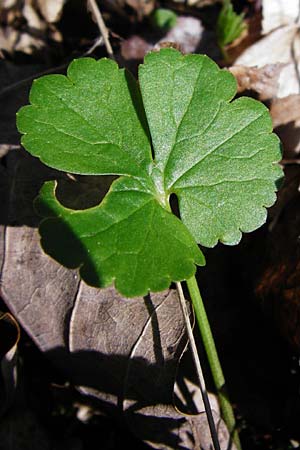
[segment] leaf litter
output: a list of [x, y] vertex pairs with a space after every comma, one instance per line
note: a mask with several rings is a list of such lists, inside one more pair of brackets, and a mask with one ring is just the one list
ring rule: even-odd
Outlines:
[[[24, 265], [27, 266], [26, 271], [26, 275], [20, 283], [16, 283], [14, 277], [15, 272], [13, 271], [11, 276], [6, 279], [11, 279], [7, 285], [11, 293], [9, 297], [11, 301], [5, 296], [6, 301], [10, 308], [14, 309], [14, 305], [18, 305], [18, 296], [20, 295], [20, 291], [18, 288], [18, 284], [23, 284], [27, 278], [27, 284], [25, 284], [22, 296], [23, 300], [24, 312], [20, 315], [24, 318], [19, 322], [40, 347], [52, 358], [52, 355], [46, 350], [48, 342], [51, 342], [51, 330], [47, 323], [46, 319], [42, 320], [39, 325], [39, 320], [36, 321], [37, 330], [34, 326], [34, 316], [38, 317], [41, 309], [39, 305], [38, 296], [43, 297], [43, 292], [46, 292], [46, 298], [50, 299], [44, 304], [45, 308], [49, 308], [53, 303], [57, 305], [67, 303], [70, 312], [74, 306], [69, 300], [72, 296], [71, 292], [78, 286], [76, 279], [77, 274], [71, 270], [62, 270], [57, 278], [57, 269], [52, 272], [51, 273], [50, 266], [53, 262], [45, 264], [40, 264], [38, 261], [35, 266], [31, 266], [39, 252], [38, 241], [36, 233], [32, 227], [32, 224], [37, 223], [36, 219], [29, 220], [29, 215], [33, 213], [28, 211], [31, 209], [28, 206], [27, 213], [23, 214], [23, 218], [18, 226], [6, 226], [2, 227], [2, 233], [4, 229], [5, 241], [9, 239], [10, 246], [5, 249], [6, 253], [9, 249], [11, 257], [12, 257], [15, 251], [15, 258], [13, 263], [9, 258], [10, 264], [6, 260], [5, 264], [6, 268], [6, 276], [12, 270], [13, 264], [16, 264], [21, 274], [24, 269]], [[274, 73], [271, 65], [257, 71], [255, 67], [250, 67], [250, 70], [245, 64], [241, 70], [243, 81], [241, 84], [241, 90], [245, 89], [252, 94], [260, 96], [266, 96], [264, 97], [258, 97], [272, 102], [271, 108], [271, 112], [273, 116], [274, 125], [276, 126], [276, 130], [282, 137], [284, 152], [284, 160], [290, 159], [293, 164], [298, 159], [297, 142], [292, 138], [293, 134], [293, 129], [298, 127], [297, 108], [297, 97], [290, 96], [281, 98], [278, 98], [278, 92], [276, 92], [275, 88], [277, 77], [277, 73], [281, 65], [280, 61], [274, 61], [275, 66]], [[290, 210], [290, 213], [282, 214], [282, 211], [289, 211], [291, 203], [286, 199], [289, 191], [289, 182], [286, 182], [285, 194], [282, 199], [283, 204], [278, 213], [274, 207], [273, 211], [272, 220], [274, 219], [273, 226], [278, 227], [283, 219], [285, 220], [287, 224], [291, 221], [291, 217], [293, 217], [293, 210]], [[247, 443], [247, 439], [253, 443], [250, 446], [251, 449], [255, 448], [268, 448], [264, 437], [259, 435], [259, 433], [252, 431], [253, 436], [249, 436], [245, 440]], [[298, 328], [288, 327], [289, 322], [285, 315], [283, 315], [280, 320], [283, 321], [278, 325], [283, 335], [291, 336], [293, 330]], [[28, 183], [26, 183], [27, 189], [30, 185], [32, 180], [40, 170], [41, 166], [35, 166], [31, 161], [28, 165], [27, 170], [32, 170], [32, 174], [24, 177], [28, 179]], [[299, 183], [297, 185], [298, 175], [297, 168], [291, 166], [290, 169], [285, 168], [293, 173], [293, 190], [296, 202], [298, 197], [297, 187]], [[293, 249], [296, 247], [297, 231], [291, 235], [291, 246], [288, 246], [289, 250], [286, 257], [289, 258], [289, 255], [293, 254]], [[282, 235], [287, 235], [285, 231], [280, 231], [282, 227], [272, 242], [271, 247], [277, 247], [279, 241], [283, 243]], [[287, 410], [290, 418], [289, 423], [290, 429], [297, 429], [293, 425], [293, 409], [291, 409], [291, 403]], [[89, 301], [85, 304], [88, 312], [88, 305], [90, 305], [95, 297], [95, 292], [92, 288], [90, 295], [85, 298]], [[31, 301], [30, 300], [35, 297], [35, 309], [31, 310], [29, 306], [26, 310], [27, 301]], [[62, 368], [63, 372], [66, 368], [62, 358], [63, 352], [58, 358], [59, 352], [54, 356], [54, 360], [61, 359]], [[297, 290], [290, 290], [289, 293], [293, 292], [294, 306], [297, 304]], [[268, 305], [268, 290], [263, 292], [264, 296], [264, 305]], [[22, 190], [22, 182], [11, 199], [19, 195]], [[50, 284], [46, 283], [46, 291], [38, 279], [49, 280]], [[19, 168], [21, 167], [16, 158], [12, 158], [11, 163], [11, 167], [12, 169], [17, 162]], [[24, 168], [15, 173], [15, 177], [23, 179], [22, 175]], [[60, 325], [54, 327], [54, 331], [65, 329], [65, 325], [61, 323]], [[23, 202], [22, 210], [25, 204], [29, 204], [34, 195], [30, 194], [27, 201]], [[261, 46], [259, 51], [263, 54], [268, 52], [267, 47]], [[19, 200], [14, 202], [14, 209], [16, 208], [20, 209], [21, 202]], [[297, 433], [291, 432], [296, 439], [293, 439], [293, 445], [296, 445], [297, 438]], [[274, 52], [278, 43], [275, 39], [273, 42], [273, 48], [272, 52]], [[297, 269], [291, 267], [291, 276], [297, 273]], [[9, 152], [5, 157], [5, 165], [8, 160], [7, 158], [9, 153], [11, 153], [11, 157], [15, 151], [13, 150]], [[280, 134], [285, 126], [288, 126], [289, 130], [287, 130], [285, 134]], [[68, 273], [72, 274], [69, 284], [66, 282]], [[60, 288], [57, 285], [58, 278], [60, 280], [59, 285], [63, 285], [65, 289]], [[65, 345], [65, 336], [63, 339], [63, 344], [59, 340], [59, 345]], [[288, 306], [283, 304], [284, 311], [288, 311]], [[22, 225], [28, 220], [30, 227]], [[39, 281], [38, 287], [33, 287], [36, 282], [35, 280]], [[277, 354], [281, 354], [280, 345], [277, 350]], [[270, 313], [269, 320], [273, 320], [274, 316]], [[289, 444], [286, 440], [284, 446], [288, 447]], [[250, 66], [256, 66], [255, 62], [250, 64]], [[278, 299], [278, 288], [275, 292]], [[218, 249], [217, 254], [222, 253], [222, 251]], [[295, 313], [292, 313], [290, 317], [295, 317]], [[288, 85], [292, 79], [287, 80], [287, 85]], [[27, 296], [27, 300], [25, 298], [26, 291], [28, 291]], [[223, 324], [226, 331], [226, 325], [223, 320]], [[284, 297], [287, 301], [287, 296], [285, 292]], [[223, 327], [220, 321], [219, 322], [219, 327]], [[131, 56], [134, 60], [134, 51]], [[251, 311], [251, 305], [248, 304], [248, 307]], [[19, 244], [20, 241], [24, 241], [22, 245]], [[261, 297], [261, 292], [258, 292], [260, 299]], [[277, 438], [273, 437], [273, 441], [275, 442]], [[270, 77], [270, 84], [269, 86], [268, 77]], [[20, 197], [26, 198], [27, 194]], [[33, 189], [37, 192], [37, 186]], [[297, 282], [293, 285], [297, 288]], [[90, 312], [90, 316], [93, 316], [93, 312]], [[253, 441], [254, 437], [259, 440]], [[47, 176], [52, 178], [53, 174]], [[38, 182], [35, 186], [42, 184]], [[26, 251], [32, 247], [32, 249], [28, 252]], [[264, 77], [260, 80], [261, 74]], [[50, 334], [47, 336], [47, 329]], [[11, 217], [16, 217], [13, 213]], [[26, 314], [28, 311], [28, 316], [26, 319]], [[278, 397], [280, 397], [280, 393], [278, 391]], [[251, 418], [251, 413], [247, 416]], [[254, 416], [254, 421], [258, 419]], [[282, 108], [280, 103], [283, 101]], [[288, 90], [292, 88], [287, 86]], [[276, 269], [276, 260], [274, 266]], [[296, 339], [292, 342], [298, 342]], [[9, 178], [13, 175], [10, 173]], [[26, 321], [29, 325], [25, 325]], [[54, 344], [58, 342], [54, 340]], [[90, 360], [92, 364], [93, 358]], [[240, 354], [241, 361], [243, 360]], [[288, 31], [286, 28], [284, 32]], [[1, 139], [3, 135], [1, 132]], [[270, 237], [274, 235], [271, 233]], [[3, 237], [1, 241], [3, 244]], [[251, 251], [249, 254], [249, 259], [250, 257]], [[47, 276], [48, 270], [49, 268], [49, 273]], [[60, 301], [54, 299], [61, 299]], [[217, 311], [214, 313], [218, 315]], [[245, 71], [246, 75], [242, 72]], [[114, 31], [118, 31], [116, 28]], [[3, 173], [1, 170], [1, 176]], [[36, 273], [34, 277], [32, 275]], [[26, 286], [32, 286], [29, 288]], [[220, 304], [220, 298], [219, 300], [219, 306]], [[218, 324], [218, 319], [216, 319], [216, 320]], [[261, 88], [260, 81], [262, 84]]]

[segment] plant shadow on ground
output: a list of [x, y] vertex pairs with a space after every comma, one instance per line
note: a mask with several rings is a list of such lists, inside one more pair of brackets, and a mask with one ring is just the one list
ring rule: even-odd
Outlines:
[[[244, 236], [241, 245], [232, 249], [221, 245], [214, 249], [206, 250], [207, 266], [199, 271], [199, 279], [227, 382], [228, 390], [239, 416], [239, 421], [243, 428], [241, 434], [244, 450], [288, 448], [289, 438], [299, 439], [298, 419], [300, 409], [298, 356], [286, 344], [269, 318], [264, 316], [254, 296], [255, 279], [266, 250], [265, 243], [268, 233], [266, 226], [251, 235]], [[54, 179], [59, 174], [45, 167], [38, 161], [19, 150], [11, 150], [1, 162], [1, 195], [4, 200], [0, 219], [2, 225], [18, 227], [24, 225], [36, 227], [39, 221], [32, 207], [32, 202], [45, 179]], [[116, 395], [111, 384], [114, 374], [118, 374], [128, 359], [121, 355], [102, 355], [97, 352], [78, 352], [71, 355], [66, 348], [56, 348], [47, 353], [48, 358], [62, 361], [63, 370], [68, 370], [68, 378], [75, 384], [99, 389], [99, 382], [103, 393], [110, 395]], [[72, 205], [87, 201], [83, 193], [89, 188], [89, 205], [99, 201], [100, 177], [88, 177], [88, 181], [80, 178], [76, 184], [64, 175], [59, 175], [61, 183], [59, 196], [63, 197], [63, 191], [71, 191], [75, 185], [77, 189], [74, 196], [66, 195]], [[147, 439], [158, 435], [163, 423], [168, 430], [167, 439], [170, 445], [174, 445], [174, 436], [172, 432], [177, 426], [173, 419], [159, 418], [149, 415], [146, 420], [143, 414], [142, 419], [148, 423], [140, 437]], [[141, 357], [132, 362], [136, 375], [142, 380], [143, 373], [147, 372], [152, 380], [158, 379], [160, 366], [150, 365]], [[135, 405], [135, 410], [129, 412], [136, 421], [136, 427], [141, 430], [138, 410], [148, 402]], [[162, 399], [166, 395], [165, 386], [157, 385]], [[97, 399], [99, 410], [108, 406], [105, 401]], [[208, 385], [212, 389], [212, 381], [208, 378]], [[201, 349], [201, 339], [196, 337]]]

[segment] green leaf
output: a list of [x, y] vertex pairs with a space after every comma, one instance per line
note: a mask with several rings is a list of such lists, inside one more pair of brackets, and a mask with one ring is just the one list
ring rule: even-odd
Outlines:
[[161, 29], [165, 29], [167, 30], [175, 26], [177, 21], [177, 15], [171, 10], [163, 8], [158, 8], [153, 11], [153, 12], [151, 16], [151, 20], [154, 26]]
[[230, 0], [224, 0], [224, 4], [219, 15], [217, 23], [217, 30], [216, 28], [218, 44], [222, 48], [231, 43], [240, 36], [247, 27], [246, 23], [244, 21], [244, 14], [238, 14], [234, 12], [232, 4]]
[[60, 75], [48, 75], [34, 81], [30, 94], [31, 105], [23, 108], [17, 118], [18, 129], [23, 134], [22, 143], [34, 156], [38, 156], [44, 163], [61, 170], [79, 174], [123, 174], [137, 176], [146, 171], [151, 161], [151, 148], [139, 92], [135, 81], [130, 73], [119, 69], [116, 63], [107, 59], [96, 61], [90, 57], [72, 61], [68, 69], [67, 77]]
[[277, 136], [271, 133], [272, 125], [268, 110], [263, 104], [250, 98], [241, 98], [229, 103], [236, 91], [236, 83], [234, 78], [228, 71], [220, 70], [214, 62], [207, 57], [198, 55], [183, 56], [170, 48], [161, 53], [149, 53], [140, 69], [139, 78], [159, 172], [159, 185], [162, 192], [177, 194], [181, 217], [197, 242], [208, 247], [214, 246], [218, 240], [229, 245], [237, 244], [241, 238], [241, 231], [249, 232], [259, 227], [266, 219], [266, 208], [275, 202], [276, 180], [281, 177], [281, 169], [275, 162], [282, 158]]
[[106, 287], [115, 280], [116, 288], [125, 295], [130, 296], [142, 295], [150, 291], [161, 291], [173, 281], [178, 281], [192, 276], [195, 272], [195, 264], [203, 265], [205, 261], [194, 240], [178, 218], [159, 204], [151, 192], [147, 192], [137, 179], [122, 177], [114, 182], [109, 193], [101, 205], [90, 209], [73, 211], [63, 207], [55, 198], [55, 187], [53, 182], [46, 183], [42, 189], [37, 205], [41, 212], [54, 218], [42, 222], [40, 229], [44, 250], [70, 268], [81, 266], [80, 273], [83, 279], [92, 285]]
[[[202, 55], [184, 55], [173, 49], [163, 49], [147, 55], [139, 70], [139, 80], [142, 97], [135, 81], [114, 63], [105, 59], [98, 61], [84, 59], [71, 63], [67, 76], [46, 76], [37, 81], [31, 92], [31, 105], [21, 109], [18, 116], [18, 128], [24, 134], [22, 142], [27, 149], [52, 167], [83, 174], [117, 174], [122, 176], [113, 183], [110, 190], [100, 205], [85, 210], [75, 211], [64, 207], [56, 198], [54, 185], [48, 182], [41, 191], [38, 203], [39, 212], [46, 218], [40, 226], [43, 247], [50, 255], [69, 267], [80, 267], [81, 276], [91, 285], [106, 286], [114, 282], [121, 293], [128, 296], [141, 295], [166, 288], [174, 281], [189, 279], [195, 272], [196, 266], [205, 264], [204, 256], [197, 245], [214, 246], [218, 240], [230, 245], [238, 243], [242, 231], [249, 232], [259, 227], [266, 220], [266, 208], [275, 202], [276, 181], [283, 175], [277, 162], [281, 159], [279, 140], [272, 132], [271, 120], [267, 108], [253, 99], [243, 97], [231, 102], [236, 92], [236, 81], [228, 71], [219, 69], [213, 61]], [[171, 212], [169, 202], [171, 194], [177, 195], [181, 220]]]

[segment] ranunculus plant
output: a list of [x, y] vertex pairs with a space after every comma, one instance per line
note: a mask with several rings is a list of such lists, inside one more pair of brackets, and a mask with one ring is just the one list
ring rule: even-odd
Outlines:
[[[205, 258], [198, 244], [212, 248], [218, 241], [235, 246], [240, 240], [243, 232], [251, 232], [263, 224], [267, 214], [266, 209], [275, 202], [276, 181], [283, 175], [278, 163], [281, 157], [279, 139], [272, 132], [272, 124], [268, 110], [263, 104], [251, 98], [244, 97], [231, 101], [236, 93], [236, 80], [227, 70], [221, 70], [207, 55], [184, 55], [173, 49], [167, 48], [148, 54], [139, 69], [139, 83], [128, 72], [109, 59], [82, 58], [71, 62], [66, 75], [48, 75], [34, 81], [30, 94], [30, 104], [19, 111], [17, 121], [18, 130], [23, 134], [22, 145], [33, 155], [55, 169], [82, 175], [119, 175], [99, 205], [83, 210], [72, 210], [62, 205], [56, 197], [56, 182], [45, 182], [37, 201], [37, 208], [44, 218], [40, 225], [42, 245], [46, 252], [65, 266], [80, 269], [80, 275], [90, 285], [104, 287], [114, 283], [119, 292], [128, 297], [142, 295], [168, 288], [171, 283], [186, 280], [211, 365], [225, 420], [231, 431], [234, 422], [227, 398], [221, 393], [224, 380], [195, 278], [196, 267], [205, 265]], [[172, 212], [169, 199], [172, 194], [178, 198], [179, 217]]]

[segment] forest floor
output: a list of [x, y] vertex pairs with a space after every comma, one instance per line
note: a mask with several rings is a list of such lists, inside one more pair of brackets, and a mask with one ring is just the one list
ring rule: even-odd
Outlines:
[[[299, 198], [300, 106], [300, 8], [299, 0], [237, 0], [232, 2], [237, 14], [243, 14], [244, 28], [231, 42], [221, 45], [218, 21], [223, 1], [211, 0], [106, 0], [98, 3], [102, 13], [114, 59], [136, 76], [138, 66], [148, 51], [172, 44], [185, 53], [205, 53], [221, 67], [230, 70], [237, 79], [238, 95], [245, 94], [261, 101], [270, 109], [275, 133], [281, 138], [283, 153], [281, 164], [285, 173], [285, 180], [279, 192], [276, 204], [270, 209], [267, 223], [260, 229], [244, 237], [237, 247], [228, 247], [221, 244], [205, 253], [210, 262], [200, 273], [201, 288], [227, 382], [227, 386], [237, 419], [243, 450], [285, 450], [300, 449], [300, 256], [299, 248], [300, 204]], [[33, 80], [44, 74], [65, 73], [68, 65], [73, 59], [88, 56], [98, 59], [107, 56], [110, 51], [103, 39], [95, 16], [87, 6], [90, 2], [71, 0], [2, 0], [0, 6], [0, 175], [1, 210], [0, 215], [0, 266], [1, 270], [0, 299], [0, 450], [105, 450], [161, 448], [193, 448], [161, 443], [138, 431], [139, 423], [130, 424], [119, 415], [110, 414], [110, 408], [102, 408], [103, 398], [98, 403], [90, 392], [81, 391], [63, 369], [62, 359], [53, 354], [50, 343], [44, 343], [37, 325], [46, 326], [48, 306], [44, 304], [44, 316], [33, 308], [26, 316], [17, 299], [40, 288], [26, 285], [32, 271], [38, 271], [30, 259], [24, 263], [27, 272], [18, 277], [11, 262], [21, 243], [14, 247], [18, 229], [26, 242], [25, 246], [38, 245], [36, 236], [37, 220], [32, 211], [32, 201], [42, 183], [49, 175], [40, 163], [32, 162], [21, 148], [15, 120], [16, 111], [28, 102], [28, 93]], [[213, 384], [207, 372], [208, 387], [213, 392]], [[91, 179], [92, 190], [98, 182]], [[105, 403], [114, 403], [110, 396]], [[30, 255], [38, 252], [35, 246]]]

